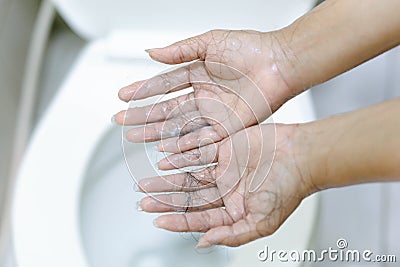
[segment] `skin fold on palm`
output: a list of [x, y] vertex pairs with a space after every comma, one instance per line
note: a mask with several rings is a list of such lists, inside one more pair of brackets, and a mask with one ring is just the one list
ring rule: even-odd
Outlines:
[[181, 90], [189, 87], [193, 88], [192, 92], [175, 98], [144, 107], [131, 108], [120, 112], [115, 115], [116, 123], [127, 126], [142, 125], [127, 132], [127, 139], [132, 142], [151, 142], [161, 140], [159, 150], [174, 153], [190, 150], [199, 146], [217, 142], [238, 131], [247, 127], [258, 124], [267, 118], [282, 104], [288, 89], [275, 63], [275, 58], [279, 48], [275, 32], [264, 33], [253, 31], [231, 31], [215, 30], [174, 44], [165, 48], [152, 49], [148, 52], [152, 58], [158, 61], [169, 64], [175, 64], [194, 61], [169, 72], [161, 74], [147, 80], [136, 82], [120, 90], [119, 97], [124, 101], [137, 100]]
[[189, 166], [198, 166], [218, 162], [216, 166], [208, 166], [194, 172], [185, 172], [164, 176], [145, 178], [139, 181], [140, 191], [150, 194], [141, 200], [140, 205], [145, 212], [173, 212], [159, 217], [155, 221], [155, 225], [166, 230], [181, 232], [206, 232], [199, 241], [197, 248], [202, 248], [217, 245], [238, 246], [261, 237], [272, 234], [278, 228], [300, 203], [302, 199], [314, 191], [306, 173], [300, 173], [297, 147], [294, 145], [296, 126], [267, 124], [255, 126], [245, 129], [218, 143], [178, 154], [172, 154], [161, 160], [158, 165], [160, 169], [165, 170], [181, 168]]

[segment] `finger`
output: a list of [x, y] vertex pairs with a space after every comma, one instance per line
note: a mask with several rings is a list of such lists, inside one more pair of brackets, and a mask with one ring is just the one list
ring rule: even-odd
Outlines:
[[187, 151], [183, 153], [179, 153], [170, 155], [158, 162], [158, 168], [161, 170], [166, 170], [177, 169], [192, 166], [199, 166], [213, 163], [217, 162], [218, 158], [218, 144], [214, 143], [212, 144], [195, 149]]
[[185, 95], [165, 101], [158, 103], [142, 107], [137, 107], [126, 110], [121, 111], [114, 116], [116, 123], [120, 125], [138, 125], [148, 123], [158, 122], [173, 118], [187, 113], [195, 111], [197, 108], [194, 99], [193, 92]]
[[162, 122], [148, 125], [141, 127], [130, 129], [126, 134], [126, 139], [131, 142], [137, 143], [138, 142], [152, 142], [185, 134], [203, 127], [208, 126], [208, 122], [204, 119], [200, 117], [199, 112], [195, 111], [184, 115], [184, 116], [175, 118]]
[[229, 225], [233, 223], [232, 219], [229, 215], [224, 208], [216, 208], [203, 211], [192, 212], [181, 214], [173, 214], [163, 215], [155, 219], [154, 222], [155, 226], [167, 230], [175, 232], [205, 232], [212, 228], [224, 225]]
[[189, 192], [211, 187], [215, 187], [215, 180], [211, 173], [207, 171], [190, 172], [153, 177], [141, 179], [138, 183], [138, 189], [142, 192], [150, 193], [163, 192]]
[[219, 141], [223, 139], [223, 138], [219, 133], [215, 131], [213, 127], [206, 127], [198, 130], [194, 132], [191, 132], [185, 135], [177, 137], [167, 139], [163, 139], [157, 146], [158, 150], [162, 152], [181, 153], [193, 149], [197, 147], [208, 145]]
[[153, 77], [147, 80], [139, 81], [127, 86], [120, 89], [118, 95], [120, 99], [127, 102], [133, 100], [137, 100], [146, 98], [157, 95], [164, 94], [180, 90], [187, 88], [191, 86], [190, 81], [190, 65], [184, 66], [166, 73], [161, 74]]
[[248, 223], [247, 219], [242, 219], [231, 225], [226, 225], [213, 228], [206, 232], [199, 240], [196, 248], [206, 248], [215, 245], [224, 245], [234, 247], [242, 245], [261, 237], [272, 233], [265, 234], [261, 235], [259, 231], [257, 231], [255, 223]]
[[203, 34], [180, 41], [166, 47], [162, 48], [158, 48], [150, 49], [149, 52], [150, 57], [155, 60], [163, 63], [172, 64], [177, 64], [181, 63], [188, 62], [198, 59], [204, 60], [206, 56], [207, 48], [210, 43], [212, 39], [213, 32], [211, 31]]
[[220, 207], [224, 204], [220, 196], [217, 188], [213, 187], [214, 188], [207, 188], [192, 192], [178, 193], [162, 194], [150, 196], [146, 197], [141, 200], [139, 204], [142, 210], [148, 212], [168, 212], [187, 211], [191, 211], [202, 210]]

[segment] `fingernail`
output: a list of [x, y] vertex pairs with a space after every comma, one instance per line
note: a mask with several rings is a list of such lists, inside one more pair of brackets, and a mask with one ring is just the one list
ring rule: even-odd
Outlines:
[[146, 53], [150, 53], [151, 49], [146, 49], [144, 50]]
[[139, 192], [141, 192], [141, 190], [138, 184], [138, 183], [135, 182], [133, 186], [134, 191]]
[[127, 133], [126, 133], [124, 134], [123, 135], [123, 141], [126, 142], [131, 142], [128, 140]]
[[159, 170], [160, 170], [159, 163], [161, 162], [157, 162], [155, 165], [156, 169]]
[[160, 227], [157, 222], [157, 219], [159, 218], [157, 218], [153, 220], [153, 225], [158, 228], [160, 228]]
[[201, 238], [195, 248], [198, 249], [207, 248], [211, 246], [211, 244], [207, 241], [202, 239]]
[[120, 93], [120, 98], [125, 99], [123, 100], [130, 102], [128, 101], [132, 100], [132, 95], [133, 95], [131, 91], [132, 90], [127, 90], [121, 89], [119, 95]]
[[135, 143], [139, 142], [143, 142], [143, 139], [141, 135], [143, 133], [140, 130], [132, 129], [130, 130], [124, 134], [124, 137], [127, 142]]
[[117, 124], [116, 121], [115, 115], [114, 114], [111, 118], [111, 123], [115, 125]]
[[165, 142], [161, 141], [157, 146], [159, 151], [162, 152], [168, 151], [168, 142]]
[[156, 167], [159, 171], [160, 170], [165, 170], [165, 168], [163, 169], [162, 167], [163, 163], [165, 165], [166, 160], [164, 159], [166, 158], [163, 159], [156, 163]]
[[143, 208], [141, 206], [141, 201], [137, 201], [136, 204], [136, 210], [139, 211], [143, 211]]

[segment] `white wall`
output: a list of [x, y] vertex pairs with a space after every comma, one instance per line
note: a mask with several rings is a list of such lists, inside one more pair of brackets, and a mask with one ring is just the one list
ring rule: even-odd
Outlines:
[[[326, 249], [330, 246], [334, 247], [338, 238], [346, 238], [351, 249], [370, 249], [375, 253], [400, 255], [400, 247], [398, 243], [400, 237], [400, 211], [398, 207], [400, 191], [400, 182], [395, 183], [381, 183], [360, 185], [344, 188], [328, 190], [321, 193], [320, 216], [316, 229], [314, 243], [312, 248], [319, 250]], [[336, 113], [349, 111], [377, 103], [400, 96], [400, 46], [346, 73], [312, 89], [316, 112], [318, 117], [325, 117]], [[311, 265], [324, 267], [343, 266], [342, 262], [321, 262]], [[385, 267], [391, 264], [375, 263], [370, 266]], [[360, 263], [348, 266], [365, 266]]]
[[[0, 0], [0, 126], [0, 224], [3, 217], [5, 192], [8, 181], [8, 176], [10, 169], [12, 147], [15, 128], [15, 123], [19, 100], [26, 57], [32, 30], [39, 4], [39, 0]], [[4, 258], [0, 257], [0, 267]]]

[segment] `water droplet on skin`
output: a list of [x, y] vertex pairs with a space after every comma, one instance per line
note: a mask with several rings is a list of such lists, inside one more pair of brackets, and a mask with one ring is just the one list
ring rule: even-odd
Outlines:
[[278, 73], [278, 69], [276, 64], [273, 64], [271, 68], [272, 72], [274, 73]]

